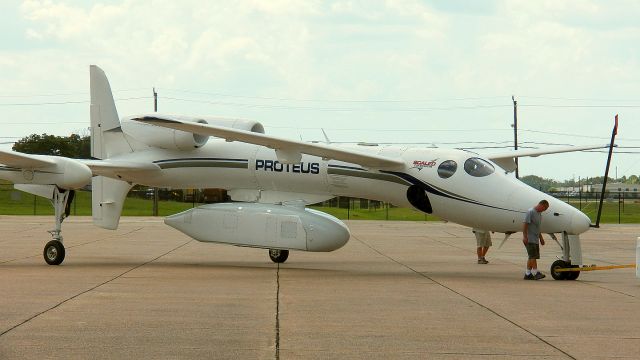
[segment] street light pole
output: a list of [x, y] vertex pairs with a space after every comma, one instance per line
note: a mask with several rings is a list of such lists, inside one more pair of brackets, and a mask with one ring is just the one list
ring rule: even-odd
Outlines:
[[[514, 117], [513, 127], [514, 131], [514, 150], [518, 150], [517, 125], [517, 101], [515, 100], [515, 96], [512, 96], [513, 105]], [[519, 166], [518, 159], [519, 158], [515, 157], [515, 166], [516, 164], [515, 174], [516, 178], [519, 178]]]
[[[159, 193], [159, 189], [155, 186], [153, 193], [153, 211], [152, 209], [153, 216], [158, 216], [158, 211]], [[154, 102], [154, 112], [157, 112], [157, 93], [154, 86], [153, 90]]]

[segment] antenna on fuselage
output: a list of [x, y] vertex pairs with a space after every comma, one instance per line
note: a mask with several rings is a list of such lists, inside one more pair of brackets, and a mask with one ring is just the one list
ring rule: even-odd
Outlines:
[[604, 198], [608, 176], [612, 155], [614, 144], [616, 134], [617, 136], [618, 120], [618, 113], [615, 116], [615, 124], [612, 132], [607, 161], [603, 183], [601, 193], [599, 206], [597, 215], [596, 224], [591, 224], [591, 227], [599, 228]]
[[322, 127], [321, 130], [324, 136], [326, 143], [327, 144], [331, 144], [331, 142], [326, 133], [324, 129]]

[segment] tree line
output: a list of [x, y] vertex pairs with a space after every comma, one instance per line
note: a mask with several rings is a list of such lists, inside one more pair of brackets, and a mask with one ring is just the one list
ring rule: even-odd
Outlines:
[[19, 140], [13, 145], [12, 150], [29, 154], [50, 155], [81, 159], [82, 158], [86, 159], [90, 158], [90, 149], [91, 145], [89, 136], [81, 136], [77, 134], [72, 134], [69, 136], [57, 136], [44, 133], [40, 135], [36, 134], [32, 134]]

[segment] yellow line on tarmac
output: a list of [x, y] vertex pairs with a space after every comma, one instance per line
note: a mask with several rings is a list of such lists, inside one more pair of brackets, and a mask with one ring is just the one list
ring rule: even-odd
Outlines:
[[556, 272], [565, 272], [586, 271], [607, 270], [625, 268], [634, 268], [637, 266], [634, 264], [629, 264], [627, 265], [622, 265], [600, 266], [589, 266], [570, 268], [562, 268], [554, 270]]

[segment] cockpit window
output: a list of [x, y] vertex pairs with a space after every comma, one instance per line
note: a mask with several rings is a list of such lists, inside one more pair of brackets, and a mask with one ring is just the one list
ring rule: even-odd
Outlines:
[[440, 177], [445, 179], [450, 177], [456, 172], [457, 168], [457, 164], [455, 161], [451, 160], [446, 160], [441, 163], [438, 168], [437, 172]]
[[464, 170], [470, 175], [476, 177], [483, 177], [492, 174], [495, 170], [494, 166], [485, 160], [478, 158], [470, 158], [465, 161], [464, 166]]

